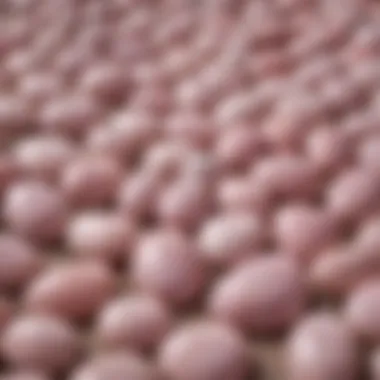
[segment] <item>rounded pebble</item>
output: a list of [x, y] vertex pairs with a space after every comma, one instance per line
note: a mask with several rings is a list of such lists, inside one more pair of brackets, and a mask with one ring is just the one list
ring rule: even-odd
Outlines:
[[14, 235], [7, 233], [2, 233], [0, 236], [0, 289], [13, 289], [25, 286], [38, 272], [42, 265], [42, 259], [38, 254], [34, 247], [32, 246], [26, 241], [16, 235]]
[[216, 143], [215, 150], [215, 157], [220, 163], [220, 165], [228, 170], [243, 168], [247, 167], [259, 153], [262, 145], [262, 140], [260, 134], [254, 129], [247, 127], [242, 127], [236, 126], [232, 129], [227, 131], [220, 135]]
[[45, 315], [20, 315], [12, 320], [5, 330], [2, 340], [1, 346], [4, 358], [10, 363], [15, 366], [50, 372], [62, 370], [67, 368], [77, 360], [80, 344], [78, 337], [74, 329], [67, 323], [57, 318]]
[[364, 280], [369, 279], [378, 275], [380, 268], [380, 263], [377, 251], [369, 250], [362, 246], [341, 244], [336, 246], [329, 247], [321, 251], [310, 267], [309, 276], [310, 285], [315, 291], [328, 297], [333, 298], [345, 295]]
[[32, 72], [22, 77], [21, 81], [19, 85], [19, 91], [23, 97], [24, 97], [34, 105], [39, 106], [53, 97], [57, 96], [64, 87], [64, 85], [60, 77], [56, 75], [52, 72]]
[[108, 347], [128, 347], [143, 351], [155, 349], [165, 336], [171, 327], [172, 322], [172, 318], [171, 314], [164, 304], [152, 297], [141, 295], [132, 295], [118, 297], [105, 305], [98, 317], [96, 332], [100, 341]]
[[30, 138], [23, 140], [14, 147], [14, 154], [15, 160], [23, 172], [35, 178], [50, 181], [56, 180], [59, 176], [67, 163], [71, 160], [74, 153], [73, 146], [66, 139], [58, 137], [39, 136], [34, 138]]
[[199, 259], [196, 247], [192, 245], [191, 241], [181, 234], [171, 230], [159, 230], [142, 238], [138, 244], [132, 258], [132, 274], [137, 286], [171, 303], [178, 304], [185, 304], [194, 300], [200, 293], [203, 289], [206, 278], [205, 269]]
[[250, 210], [255, 212], [263, 210], [266, 206], [265, 202], [262, 202], [260, 198], [260, 189], [254, 186], [253, 182], [247, 175], [241, 175], [239, 176], [232, 176], [218, 182], [216, 192], [216, 198], [221, 209], [227, 212], [246, 212]]
[[290, 204], [279, 209], [274, 218], [274, 232], [277, 243], [281, 250], [295, 256], [300, 262], [307, 263], [323, 248], [331, 243], [335, 236], [336, 229], [335, 222], [327, 213], [321, 210], [300, 204]]
[[48, 312], [53, 313], [64, 318], [77, 319], [81, 319], [90, 317], [101, 308], [108, 299], [112, 296], [115, 289], [115, 280], [113, 274], [105, 265], [95, 262], [86, 262], [72, 261], [67, 263], [59, 263], [47, 268], [41, 273], [35, 279], [30, 285], [25, 295], [25, 301], [27, 308], [35, 311]]
[[109, 128], [108, 131], [108, 136], [102, 136], [95, 138], [91, 142], [94, 148], [103, 149], [110, 148], [111, 146], [117, 150], [118, 156], [127, 161], [132, 161], [150, 144], [154, 142], [159, 134], [160, 128], [159, 120], [158, 120], [151, 114], [143, 110], [134, 110], [127, 112], [121, 112], [114, 114], [112, 114], [107, 124]]
[[161, 186], [161, 181], [158, 181], [155, 177], [148, 175], [143, 172], [139, 172], [129, 176], [121, 183], [118, 194], [118, 204], [123, 214], [127, 217], [131, 216], [138, 218], [152, 215], [153, 211], [156, 207], [156, 202]]
[[170, 185], [159, 194], [157, 205], [157, 215], [162, 225], [177, 226], [188, 229], [198, 225], [210, 209], [211, 207], [209, 185], [204, 181], [191, 177], [189, 178], [183, 178], [176, 181]]
[[328, 312], [321, 311], [307, 317], [297, 325], [289, 338], [286, 348], [287, 364], [290, 378], [297, 380], [302, 380], [306, 378], [317, 380], [324, 380], [330, 378], [346, 380], [351, 379], [356, 379], [358, 367], [358, 349], [354, 337], [349, 328], [342, 319]]
[[262, 188], [265, 193], [267, 198], [281, 197], [296, 198], [301, 198], [313, 196], [318, 191], [320, 184], [320, 174], [318, 169], [311, 161], [291, 155], [278, 155], [260, 161], [254, 166], [252, 174], [253, 185]]
[[373, 172], [365, 170], [351, 170], [341, 174], [332, 181], [326, 190], [326, 203], [332, 214], [344, 219], [350, 219], [363, 216], [378, 206], [377, 199], [378, 201], [379, 183], [378, 178], [373, 175]]
[[210, 380], [245, 379], [249, 370], [249, 361], [247, 348], [244, 341], [236, 331], [229, 327], [217, 322], [207, 321], [198, 321], [185, 324], [173, 331], [166, 339], [161, 348], [159, 359], [160, 366], [169, 379], [184, 380]]
[[101, 106], [90, 98], [79, 93], [68, 96], [63, 96], [51, 99], [50, 101], [44, 104], [40, 112], [39, 120], [43, 129], [51, 133], [57, 134], [73, 138], [81, 137], [85, 132], [93, 127], [93, 123], [98, 120], [102, 112]]
[[88, 257], [93, 257], [102, 258], [112, 262], [113, 261], [125, 257], [127, 252], [131, 249], [135, 233], [135, 229], [131, 221], [117, 214], [104, 211], [88, 211], [74, 217], [69, 224], [67, 235], [68, 244], [72, 251], [80, 255]]
[[63, 192], [74, 205], [83, 206], [98, 206], [111, 201], [115, 198], [117, 190], [123, 175], [123, 171], [119, 163], [109, 156], [97, 155], [90, 155], [85, 157], [77, 158], [68, 164], [62, 174], [61, 184]]
[[16, 232], [24, 236], [43, 241], [54, 241], [61, 237], [66, 224], [67, 214], [67, 209], [64, 199], [60, 193], [53, 188], [40, 182], [30, 181], [21, 181], [10, 187], [5, 195], [4, 204], [4, 217], [9, 226]]
[[[275, 332], [287, 328], [297, 321], [304, 309], [306, 292], [299, 266], [293, 260], [275, 255], [276, 256], [254, 258], [244, 262], [220, 278], [212, 290], [208, 302], [209, 308], [214, 315], [246, 331], [251, 331], [255, 333], [266, 333]], [[271, 281], [267, 282], [270, 277]]]
[[97, 64], [93, 64], [86, 69], [81, 80], [81, 85], [83, 89], [91, 95], [107, 102], [111, 99], [119, 100], [123, 96], [128, 88], [127, 76], [120, 66], [108, 63], [99, 63]]
[[258, 216], [253, 215], [246, 213], [238, 213], [234, 213], [217, 216], [206, 221], [202, 227], [198, 239], [198, 244], [202, 258], [214, 265], [220, 266], [238, 262], [247, 256], [254, 254], [264, 239], [265, 230], [262, 222]]
[[342, 164], [346, 164], [349, 157], [349, 145], [346, 137], [338, 130], [323, 126], [317, 126], [307, 137], [305, 147], [306, 153], [310, 159], [317, 165], [326, 170], [332, 171], [333, 170], [338, 170]]
[[353, 291], [349, 296], [347, 301], [345, 314], [349, 324], [358, 335], [364, 339], [371, 342], [378, 342], [380, 339], [380, 330], [377, 323], [378, 317], [377, 317], [380, 312], [380, 282], [375, 280], [370, 281], [365, 281], [356, 288]]

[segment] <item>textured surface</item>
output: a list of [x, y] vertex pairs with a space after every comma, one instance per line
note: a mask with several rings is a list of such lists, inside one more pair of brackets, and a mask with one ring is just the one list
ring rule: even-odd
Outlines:
[[[369, 372], [371, 380], [379, 380], [380, 232], [380, 7], [377, 0], [358, 0], [2, 0], [0, 9], [0, 380], [111, 380], [129, 377], [138, 380], [362, 380]], [[245, 379], [248, 366], [252, 373]]]

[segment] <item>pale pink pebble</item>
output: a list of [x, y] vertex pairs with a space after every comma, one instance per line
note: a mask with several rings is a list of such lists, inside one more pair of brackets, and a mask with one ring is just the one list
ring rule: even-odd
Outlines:
[[308, 275], [311, 288], [316, 292], [327, 296], [333, 298], [345, 295], [361, 283], [366, 280], [377, 277], [380, 272], [380, 261], [377, 252], [364, 246], [359, 245], [355, 244], [333, 246], [321, 251], [312, 264]]
[[259, 191], [252, 181], [246, 176], [238, 176], [236, 177], [232, 176], [220, 181], [217, 186], [216, 195], [218, 203], [223, 211], [242, 211], [242, 212], [250, 210], [254, 211], [256, 210], [260, 210], [265, 207], [265, 203], [261, 201]]
[[199, 75], [200, 75], [201, 86], [202, 86], [205, 92], [208, 92], [210, 99], [215, 103], [232, 92], [241, 90], [246, 79], [244, 76], [245, 74], [243, 70], [236, 70], [237, 62], [232, 58], [231, 63], [228, 55], [227, 55], [226, 61], [215, 62], [203, 68]]
[[115, 129], [111, 126], [107, 125], [100, 125], [89, 132], [86, 138], [85, 145], [88, 151], [94, 154], [104, 155], [109, 156], [113, 156], [119, 161], [124, 163], [129, 161], [131, 157], [135, 153], [130, 148], [129, 139], [125, 140], [123, 138], [123, 132]]
[[67, 235], [68, 245], [74, 253], [87, 257], [102, 258], [108, 261], [113, 261], [124, 257], [131, 247], [135, 236], [135, 228], [131, 221], [128, 220], [120, 215], [114, 213], [103, 211], [89, 211], [78, 215], [71, 220], [68, 228]]
[[4, 93], [0, 98], [0, 132], [3, 138], [14, 135], [20, 132], [33, 130], [35, 125], [35, 114], [31, 108], [29, 103], [17, 96], [6, 95]]
[[38, 57], [35, 51], [31, 47], [27, 47], [27, 48], [15, 50], [7, 54], [6, 58], [3, 63], [4, 66], [8, 72], [15, 76], [20, 76], [25, 74], [36, 69], [39, 65], [38, 64]]
[[89, 154], [81, 157], [74, 158], [65, 168], [62, 174], [61, 181], [62, 190], [70, 202], [78, 206], [97, 206], [114, 200], [123, 176], [123, 169], [119, 162], [111, 156], [98, 154]]
[[96, 333], [100, 342], [107, 347], [119, 347], [128, 346], [132, 348], [145, 351], [155, 349], [170, 329], [172, 324], [172, 318], [171, 314], [165, 305], [159, 300], [150, 296], [138, 295], [129, 295], [116, 298], [106, 304], [100, 313], [97, 318]]
[[359, 168], [344, 171], [338, 176], [333, 179], [326, 187], [326, 205], [332, 214], [338, 217], [346, 219], [350, 219], [362, 216], [379, 206], [377, 202], [380, 187], [379, 178], [375, 177], [371, 171]]
[[338, 380], [352, 380], [356, 379], [359, 365], [359, 354], [355, 339], [351, 331], [343, 319], [331, 313], [324, 311], [320, 311], [306, 317], [296, 326], [288, 339], [286, 347], [287, 367], [287, 371], [290, 377], [295, 380], [304, 380], [305, 378], [315, 380], [324, 380], [330, 378]]
[[220, 161], [221, 166], [227, 169], [244, 168], [251, 164], [256, 156], [258, 155], [261, 149], [263, 140], [258, 132], [251, 126], [244, 126], [240, 127], [237, 125], [221, 134], [217, 140], [215, 146], [215, 152], [216, 160]]
[[115, 291], [115, 279], [113, 274], [109, 268], [104, 264], [96, 262], [75, 261], [64, 263], [58, 263], [46, 268], [43, 272], [38, 275], [30, 285], [25, 294], [25, 305], [29, 310], [53, 313], [64, 318], [68, 318], [77, 320], [90, 317], [101, 308], [104, 303], [108, 301]]
[[138, 218], [149, 216], [152, 216], [156, 207], [157, 198], [161, 190], [161, 182], [154, 176], [148, 175], [143, 171], [132, 174], [125, 179], [120, 186], [117, 197], [117, 203], [122, 213], [128, 217], [132, 216]]
[[149, 151], [146, 151], [142, 160], [142, 166], [148, 173], [161, 180], [171, 179], [177, 177], [182, 170], [186, 163], [190, 161], [190, 158], [194, 153], [188, 146], [171, 141], [165, 141], [163, 142], [158, 142], [150, 147]]
[[267, 198], [279, 196], [294, 197], [306, 197], [313, 196], [320, 189], [320, 172], [313, 162], [295, 155], [282, 155], [280, 154], [260, 160], [257, 164], [253, 166], [252, 173], [252, 179], [254, 184], [260, 188], [265, 189]]
[[380, 310], [380, 282], [374, 278], [373, 280], [365, 281], [358, 285], [347, 298], [345, 309], [345, 316], [353, 331], [360, 337], [367, 341], [377, 343], [380, 339], [380, 330], [378, 325], [378, 321]]
[[[243, 123], [253, 123], [257, 121], [262, 113], [268, 108], [271, 103], [271, 98], [263, 86], [257, 88], [256, 92], [243, 92], [229, 95], [219, 103], [217, 105], [215, 109], [215, 118], [219, 126], [227, 129], [232, 125]], [[254, 128], [253, 124], [250, 128]]]
[[321, 92], [322, 101], [324, 104], [327, 112], [333, 116], [341, 114], [345, 112], [350, 109], [351, 110], [357, 108], [363, 101], [364, 92], [360, 90], [360, 86], [357, 86], [354, 82], [349, 79], [345, 78], [340, 78], [338, 79], [330, 79], [326, 84], [322, 85]]
[[0, 287], [2, 290], [6, 289], [23, 288], [38, 272], [41, 268], [43, 260], [38, 254], [35, 248], [26, 241], [16, 235], [6, 233], [2, 233], [0, 236]]
[[199, 296], [205, 284], [206, 276], [205, 270], [198, 256], [197, 250], [190, 240], [180, 233], [173, 230], [158, 230], [141, 238], [132, 257], [132, 275], [137, 287], [159, 297], [164, 300], [172, 304], [183, 305], [189, 303]]
[[175, 96], [175, 100], [181, 108], [185, 109], [196, 110], [204, 110], [210, 108], [215, 102], [215, 98], [211, 96], [206, 91], [200, 79], [195, 78], [192, 80], [185, 80], [181, 82], [176, 86], [174, 90]]
[[[208, 306], [213, 315], [243, 330], [258, 333], [270, 333], [285, 329], [295, 323], [303, 311], [305, 304], [306, 289], [300, 268], [294, 260], [287, 258], [282, 255], [275, 254], [271, 256], [254, 258], [242, 263], [222, 277], [215, 285], [210, 295]], [[268, 278], [272, 279], [268, 283]]]
[[311, 128], [321, 120], [320, 100], [314, 96], [301, 93], [292, 94], [277, 106], [276, 110], [269, 119], [266, 120], [263, 129], [265, 135], [271, 143], [275, 146], [286, 148], [289, 147], [297, 147], [304, 138], [309, 132]]
[[338, 130], [334, 128], [321, 126], [310, 132], [306, 139], [305, 146], [305, 150], [308, 157], [311, 160], [317, 165], [326, 170], [335, 170], [348, 161], [350, 149], [350, 145], [346, 136]]
[[250, 366], [248, 354], [248, 349], [242, 337], [232, 328], [215, 321], [201, 320], [197, 320], [180, 326], [167, 337], [162, 346], [159, 355], [159, 363], [165, 375], [172, 380], [227, 380], [232, 379], [241, 380], [245, 379], [249, 372]]
[[14, 146], [13, 154], [15, 161], [19, 166], [22, 171], [26, 174], [36, 178], [49, 181], [53, 181], [57, 179], [66, 165], [72, 158], [75, 150], [72, 144], [64, 138], [56, 136], [35, 136], [37, 137], [24, 139], [22, 140]]
[[49, 372], [54, 372], [66, 369], [70, 366], [77, 360], [80, 349], [80, 342], [77, 333], [70, 324], [65, 321], [51, 316], [39, 314], [31, 315], [21, 314], [10, 322], [4, 331], [1, 344], [2, 353], [7, 362], [16, 367], [23, 368], [27, 368]]
[[125, 154], [128, 154], [128, 151], [135, 152], [139, 152], [155, 141], [159, 134], [160, 130], [160, 121], [155, 116], [143, 109], [138, 110], [121, 111], [110, 117], [109, 126], [111, 127], [114, 134], [120, 138], [120, 144], [124, 144]]
[[380, 49], [380, 34], [378, 30], [374, 25], [369, 24], [365, 25], [357, 30], [353, 37], [353, 40], [350, 46], [350, 49], [352, 53], [351, 57], [359, 61], [369, 58], [375, 57], [379, 55]]
[[229, 94], [216, 105], [214, 112], [214, 116], [219, 127], [228, 130], [231, 125], [241, 125], [249, 127], [251, 131], [255, 130], [256, 134], [258, 130], [258, 125], [261, 121], [262, 118], [271, 108], [277, 99], [282, 95], [284, 88], [284, 84], [279, 79], [268, 79], [262, 83], [258, 83], [254, 90], [244, 91]]
[[274, 218], [274, 235], [280, 250], [292, 255], [302, 263], [308, 263], [317, 255], [320, 250], [330, 244], [335, 237], [336, 231], [335, 221], [331, 218], [327, 212], [301, 204], [290, 204], [278, 210]]
[[[315, 22], [312, 17], [304, 15], [303, 19], [299, 16], [298, 24], [299, 32], [298, 36], [291, 41], [290, 50], [293, 55], [299, 62], [306, 61], [311, 57], [315, 57], [326, 48], [327, 42], [329, 36], [321, 27], [321, 23]], [[319, 77], [321, 80], [326, 80], [325, 76], [320, 77], [318, 75], [315, 78], [317, 83]], [[314, 59], [317, 61], [317, 58]]]
[[210, 209], [211, 204], [209, 187], [207, 182], [189, 177], [191, 178], [185, 178], [175, 181], [159, 195], [157, 206], [157, 216], [162, 223], [171, 226], [188, 229], [198, 225]]
[[64, 88], [64, 83], [62, 80], [62, 78], [50, 72], [31, 72], [22, 77], [19, 86], [19, 92], [21, 96], [25, 98], [29, 101], [36, 106], [40, 106], [43, 102], [48, 101], [53, 97], [57, 96], [61, 93]]
[[202, 258], [213, 265], [222, 266], [238, 262], [248, 256], [254, 254], [256, 250], [260, 248], [261, 243], [265, 240], [265, 230], [263, 222], [259, 216], [250, 214], [246, 212], [232, 212], [229, 214], [223, 214], [206, 220], [199, 232], [198, 239], [198, 244]]
[[15, 184], [7, 190], [4, 200], [4, 207], [3, 211], [5, 220], [12, 229], [18, 233], [30, 238], [46, 242], [55, 241], [61, 237], [66, 224], [67, 212], [67, 208], [63, 196], [53, 188], [45, 184], [33, 181], [23, 181]]
[[188, 77], [198, 69], [198, 64], [199, 58], [192, 51], [185, 47], [175, 47], [168, 49], [163, 58], [162, 64], [165, 68], [168, 77], [170, 77], [172, 81], [177, 81], [182, 79]]
[[68, 95], [64, 94], [52, 99], [44, 104], [40, 112], [39, 121], [43, 129], [48, 132], [70, 137], [81, 137], [93, 128], [94, 123], [99, 119], [103, 111], [101, 106], [90, 97], [81, 93], [74, 94]]
[[130, 89], [127, 73], [121, 65], [114, 64], [107, 62], [100, 62], [91, 65], [82, 73], [81, 84], [83, 90], [105, 102], [122, 99], [125, 94], [127, 94]]

